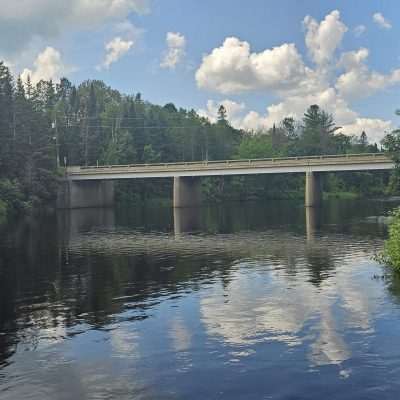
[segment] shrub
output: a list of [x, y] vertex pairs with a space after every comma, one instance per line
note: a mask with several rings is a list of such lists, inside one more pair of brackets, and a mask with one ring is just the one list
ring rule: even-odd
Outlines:
[[395, 269], [400, 272], [400, 207], [391, 213], [392, 219], [389, 226], [389, 239], [385, 243], [383, 254], [382, 258], [384, 262], [390, 265]]
[[29, 210], [31, 204], [25, 200], [25, 196], [21, 188], [20, 184], [16, 181], [5, 179], [0, 179], [0, 199], [5, 206], [8, 215], [18, 212], [25, 211]]
[[7, 215], [7, 204], [5, 202], [0, 199], [0, 224], [4, 223], [6, 221]]

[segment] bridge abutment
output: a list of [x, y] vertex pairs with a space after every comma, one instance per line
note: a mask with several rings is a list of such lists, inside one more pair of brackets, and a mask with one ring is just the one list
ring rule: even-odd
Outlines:
[[114, 205], [114, 182], [111, 180], [107, 181], [105, 180], [90, 180], [86, 181], [65, 181], [61, 183], [57, 198], [57, 207], [63, 209], [93, 208], [98, 207], [110, 207]]
[[305, 207], [317, 207], [321, 205], [322, 199], [322, 178], [321, 173], [311, 172], [306, 172], [305, 198]]
[[173, 206], [178, 208], [179, 207], [195, 207], [201, 205], [201, 181], [199, 177], [174, 177], [173, 192]]

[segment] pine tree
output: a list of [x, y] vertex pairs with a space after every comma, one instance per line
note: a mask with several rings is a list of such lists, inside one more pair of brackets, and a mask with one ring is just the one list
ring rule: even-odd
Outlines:
[[15, 173], [12, 163], [15, 146], [14, 142], [15, 138], [14, 124], [15, 118], [13, 100], [13, 81], [9, 69], [5, 66], [3, 62], [0, 62], [0, 176], [13, 176]]

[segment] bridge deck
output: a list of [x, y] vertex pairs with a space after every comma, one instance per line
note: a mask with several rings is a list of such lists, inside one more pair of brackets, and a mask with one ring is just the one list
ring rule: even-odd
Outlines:
[[370, 154], [334, 155], [319, 156], [280, 158], [212, 161], [147, 164], [116, 165], [102, 166], [68, 167], [66, 172], [68, 180], [82, 180], [146, 178], [193, 176], [234, 175], [276, 173], [311, 172], [356, 171], [393, 169], [395, 164], [386, 154], [380, 153]]

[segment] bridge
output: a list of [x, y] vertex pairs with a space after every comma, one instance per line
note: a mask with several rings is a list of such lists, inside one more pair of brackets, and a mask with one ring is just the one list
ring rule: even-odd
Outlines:
[[198, 206], [201, 202], [200, 178], [208, 176], [263, 174], [306, 173], [305, 206], [318, 206], [322, 198], [321, 175], [326, 172], [389, 170], [394, 168], [394, 162], [384, 153], [364, 154], [334, 155], [280, 158], [187, 162], [146, 164], [88, 166], [75, 166], [66, 168], [64, 182], [58, 196], [58, 207], [65, 208], [104, 207], [113, 205], [114, 199], [113, 180], [126, 179], [174, 178], [173, 202], [174, 207], [189, 207]]

